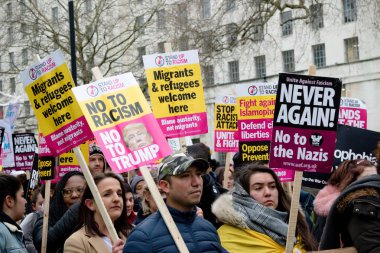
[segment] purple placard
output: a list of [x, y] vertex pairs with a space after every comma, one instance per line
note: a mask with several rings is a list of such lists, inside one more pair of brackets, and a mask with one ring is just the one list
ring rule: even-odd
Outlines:
[[269, 166], [272, 168], [279, 168], [305, 171], [330, 172], [334, 157], [334, 152], [341, 91], [341, 80], [334, 78], [285, 74], [281, 73], [279, 77], [279, 82], [275, 110]]

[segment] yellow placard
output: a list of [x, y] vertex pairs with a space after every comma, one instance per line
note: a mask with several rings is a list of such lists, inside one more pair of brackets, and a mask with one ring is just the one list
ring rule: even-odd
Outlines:
[[156, 118], [160, 118], [204, 112], [206, 111], [200, 65], [198, 64], [187, 64], [178, 66], [162, 68], [154, 68], [146, 69], [146, 73], [153, 112]]
[[274, 115], [274, 109], [275, 105], [276, 97], [275, 95], [270, 95], [266, 96], [262, 96], [240, 97], [237, 98], [237, 108], [238, 116], [239, 120], [256, 119], [273, 119]]
[[215, 104], [214, 111], [214, 126], [215, 130], [220, 130], [237, 131], [238, 127], [237, 124], [237, 118], [238, 120], [236, 106], [233, 104]]
[[39, 78], [29, 85], [25, 87], [26, 92], [31, 101], [31, 105], [34, 110], [38, 122], [42, 132], [46, 136], [56, 131], [65, 125], [69, 124], [76, 120], [83, 115], [81, 111], [76, 109], [79, 105], [75, 99], [71, 89], [75, 86], [66, 63], [59, 66], [52, 71], [47, 73]]
[[80, 106], [86, 117], [88, 123], [93, 132], [100, 130], [109, 128], [110, 126], [118, 124], [122, 122], [134, 120], [150, 113], [152, 113], [147, 102], [143, 103], [140, 101], [146, 101], [138, 85], [127, 87], [123, 92], [117, 91], [83, 101], [79, 102]]
[[[59, 158], [59, 165], [62, 166], [80, 166], [76, 156], [73, 150], [71, 150], [67, 152], [60, 155]], [[89, 158], [89, 147], [88, 142], [82, 143], [84, 144], [79, 145], [80, 149], [87, 164], [88, 164]]]

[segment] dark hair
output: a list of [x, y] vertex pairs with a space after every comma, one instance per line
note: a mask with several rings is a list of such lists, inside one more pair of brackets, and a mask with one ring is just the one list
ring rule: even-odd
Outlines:
[[[119, 176], [112, 172], [106, 172], [104, 173], [99, 173], [94, 176], [94, 181], [97, 186], [102, 180], [108, 178], [112, 178], [116, 179], [119, 183], [122, 191], [123, 207], [122, 213], [119, 218], [115, 220], [114, 225], [117, 232], [122, 234], [127, 237], [129, 232], [133, 228], [128, 222], [126, 218], [127, 217], [126, 208], [126, 198], [125, 194], [126, 192], [122, 181]], [[89, 209], [85, 204], [85, 199], [93, 199], [92, 193], [89, 187], [86, 185], [82, 198], [80, 205], [79, 224], [78, 229], [84, 225], [87, 233], [94, 235], [105, 236], [99, 229], [99, 227], [94, 218], [94, 212]]]
[[242, 167], [244, 167], [245, 163], [243, 161], [241, 152], [236, 152], [238, 153], [235, 153], [232, 159], [233, 163], [234, 171], [233, 175], [235, 180], [237, 180], [239, 177]]
[[51, 202], [49, 212], [49, 226], [51, 226], [55, 224], [64, 214], [68, 209], [68, 208], [64, 202], [62, 191], [64, 188], [67, 182], [71, 177], [76, 176], [80, 176], [84, 178], [83, 173], [78, 171], [70, 171], [64, 175], [56, 185], [54, 193]]
[[368, 160], [359, 159], [357, 160], [347, 160], [341, 163], [335, 171], [333, 172], [328, 181], [328, 184], [338, 187], [338, 189], [342, 191], [343, 190], [349, 185], [353, 182], [357, 180], [358, 176], [365, 170], [363, 168], [375, 166], [372, 162]]
[[205, 160], [210, 163], [211, 161], [211, 152], [209, 147], [203, 143], [198, 143], [188, 146], [187, 147], [187, 153], [194, 158], [201, 158]]
[[123, 188], [124, 186], [125, 193], [127, 193], [131, 192], [133, 194], [132, 188], [131, 187], [127, 182], [123, 182]]
[[[238, 181], [245, 191], [249, 194], [250, 192], [250, 179], [253, 174], [260, 173], [267, 173], [271, 175], [275, 181], [275, 183], [278, 193], [278, 205], [276, 210], [280, 211], [284, 211], [289, 213], [290, 209], [291, 202], [289, 197], [285, 192], [281, 184], [279, 179], [273, 170], [264, 165], [260, 163], [250, 163], [241, 168], [241, 172]], [[296, 230], [297, 235], [301, 237], [303, 245], [307, 251], [316, 250], [317, 248], [317, 244], [310, 232], [305, 218], [303, 214], [299, 210], [298, 212]]]
[[[31, 197], [31, 204], [36, 204], [36, 203], [38, 199], [39, 194], [41, 194], [41, 192], [40, 188], [36, 188], [33, 192], [33, 193]], [[43, 195], [42, 197], [44, 197]]]
[[12, 197], [12, 198], [16, 200], [16, 195], [17, 191], [19, 191], [22, 186], [21, 182], [15, 177], [10, 175], [2, 174], [0, 172], [0, 186], [1, 184], [0, 191], [0, 202], [1, 206], [0, 209], [2, 212], [3, 204], [5, 199], [8, 195]]

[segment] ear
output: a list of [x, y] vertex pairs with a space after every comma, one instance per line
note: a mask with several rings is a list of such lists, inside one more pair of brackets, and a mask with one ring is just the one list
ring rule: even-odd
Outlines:
[[89, 199], [85, 199], [85, 203], [86, 207], [92, 211], [95, 211], [96, 209], [96, 205], [94, 201], [95, 200]]
[[4, 200], [4, 203], [6, 207], [11, 209], [14, 205], [15, 201], [14, 202], [14, 198], [9, 195], [7, 195]]
[[169, 182], [164, 180], [160, 180], [159, 182], [159, 186], [162, 191], [167, 194], [168, 193], [169, 193], [170, 184]]

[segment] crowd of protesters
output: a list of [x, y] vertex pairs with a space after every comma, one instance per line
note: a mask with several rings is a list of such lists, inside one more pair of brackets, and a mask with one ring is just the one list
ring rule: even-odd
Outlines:
[[[189, 252], [284, 252], [289, 224], [290, 198], [276, 174], [262, 162], [243, 163], [240, 152], [236, 153], [229, 163], [228, 173], [224, 173], [225, 166], [212, 159], [210, 148], [201, 142], [187, 147], [187, 152], [176, 152], [165, 158], [151, 172], [157, 187], [160, 192]], [[89, 162], [88, 166], [107, 212], [120, 239], [113, 241], [82, 173], [75, 171], [66, 173], [56, 184], [50, 202], [46, 252], [92, 253], [103, 252], [121, 253], [140, 252], [180, 252], [168, 229], [150, 190], [143, 177], [137, 174], [132, 177], [110, 173], [101, 148], [94, 145], [90, 149]], [[315, 195], [302, 191], [296, 226], [296, 239], [293, 252], [303, 252], [350, 247], [355, 247], [358, 252], [380, 252], [380, 177], [378, 173], [379, 168], [367, 160], [346, 160], [331, 175], [326, 186]], [[43, 222], [43, 189], [39, 188], [35, 190], [28, 201], [24, 198], [25, 180], [23, 172], [9, 175], [0, 173], [0, 253], [17, 252], [41, 253]], [[380, 147], [376, 152], [378, 161], [380, 157]], [[227, 188], [222, 187], [224, 179]], [[26, 205], [30, 208], [26, 214]]]

